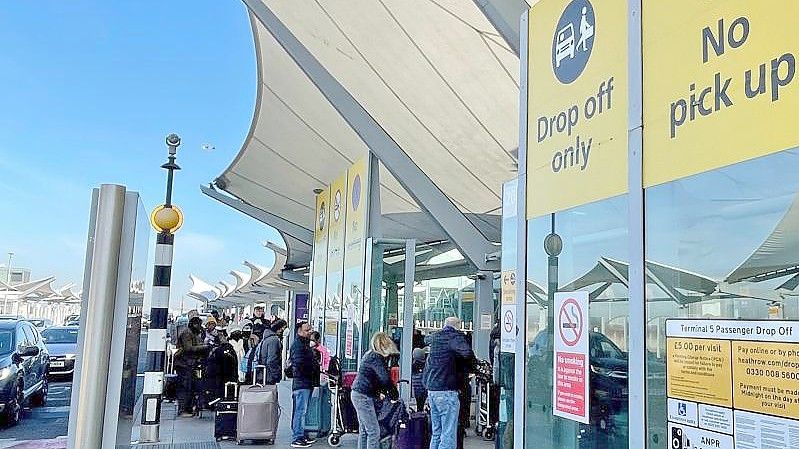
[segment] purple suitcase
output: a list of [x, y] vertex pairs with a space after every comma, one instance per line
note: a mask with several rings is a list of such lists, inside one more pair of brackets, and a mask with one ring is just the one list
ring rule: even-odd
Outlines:
[[415, 412], [410, 414], [408, 418], [401, 421], [397, 427], [394, 437], [393, 449], [427, 449], [430, 444], [430, 419], [428, 413], [424, 412]]

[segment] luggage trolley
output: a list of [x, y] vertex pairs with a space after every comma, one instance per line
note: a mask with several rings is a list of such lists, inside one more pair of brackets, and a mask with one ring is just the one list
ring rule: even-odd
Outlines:
[[475, 432], [477, 436], [481, 436], [486, 440], [493, 440], [496, 434], [496, 425], [498, 421], [498, 390], [492, 379], [492, 365], [487, 361], [479, 361], [476, 366], [476, 378], [478, 401], [478, 412], [476, 418]]
[[359, 431], [359, 427], [356, 413], [351, 401], [351, 388], [357, 373], [353, 372], [342, 373], [340, 369], [340, 365], [337, 357], [332, 357], [327, 373], [328, 379], [328, 387], [331, 393], [331, 429], [328, 438], [328, 444], [332, 447], [338, 447], [341, 443], [341, 437], [346, 434], [357, 434]]

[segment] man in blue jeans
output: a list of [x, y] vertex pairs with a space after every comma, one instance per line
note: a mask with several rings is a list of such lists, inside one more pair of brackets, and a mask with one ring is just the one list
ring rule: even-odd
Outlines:
[[307, 323], [303, 322], [297, 325], [297, 337], [291, 347], [290, 352], [290, 359], [293, 378], [292, 388], [293, 392], [292, 437], [291, 447], [302, 448], [310, 447], [314, 441], [307, 438], [305, 434], [305, 423], [309, 400], [314, 387], [319, 385], [320, 369], [310, 345], [311, 326]]
[[445, 320], [443, 329], [429, 337], [430, 353], [424, 373], [424, 381], [428, 391], [428, 402], [431, 410], [432, 434], [430, 449], [455, 449], [457, 444], [457, 436], [460, 407], [459, 392], [462, 386], [465, 371], [471, 372], [475, 364], [475, 356], [464, 334], [460, 331], [461, 321], [456, 317], [450, 317]]

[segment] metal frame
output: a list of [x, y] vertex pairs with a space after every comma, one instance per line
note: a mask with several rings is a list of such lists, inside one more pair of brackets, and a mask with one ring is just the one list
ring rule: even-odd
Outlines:
[[201, 185], [200, 189], [202, 193], [224, 204], [272, 227], [282, 233], [284, 233], [296, 239], [309, 246], [313, 245], [313, 231], [309, 229], [278, 216], [270, 213], [232, 197], [221, 193], [210, 186]]
[[497, 249], [439, 188], [350, 93], [341, 85], [261, 0], [243, 0], [246, 5], [328, 101], [371, 151], [386, 167], [422, 209], [440, 226], [462, 254], [480, 270], [499, 271], [499, 263], [495, 260], [488, 260], [487, 255], [494, 253]]
[[517, 244], [516, 277], [517, 281], [516, 304], [516, 324], [520, 332], [521, 338], [517, 338], [514, 377], [514, 414], [513, 421], [514, 439], [513, 445], [514, 449], [524, 449], [524, 444], [526, 412], [526, 379], [525, 375], [526, 345], [527, 259], [527, 215], [526, 210], [527, 194], [527, 145], [528, 101], [528, 71], [526, 62], [529, 49], [529, 37], [528, 28], [530, 11], [526, 10], [520, 20], [520, 52], [523, 62], [520, 66], [520, 103], [519, 157], [518, 161], [519, 171], [517, 190]]
[[[416, 239], [410, 239], [405, 241], [405, 266], [404, 289], [403, 314], [403, 328], [401, 346], [401, 379], [410, 380], [412, 367], [412, 354], [414, 321], [413, 312], [414, 302], [413, 293], [413, 289], [415, 281], [415, 271], [416, 259], [415, 255]], [[410, 404], [411, 396], [411, 385], [402, 383], [401, 388], [401, 396], [406, 404]]]
[[643, 138], [642, 134], [643, 114], [642, 21], [641, 23], [642, 0], [628, 0], [628, 157], [628, 229], [629, 257], [628, 312], [629, 326], [628, 343], [629, 347], [628, 372], [629, 410], [635, 410], [639, 412], [629, 414], [629, 448], [647, 448], [646, 359], [646, 309], [645, 286], [645, 200], [643, 186]]
[[[516, 55], [520, 56], [520, 37], [523, 29], [514, 29], [515, 24], [507, 22], [494, 4], [498, 0], [473, 0], [476, 5], [483, 13]], [[506, 0], [513, 1], [518, 10], [518, 14], [511, 17], [518, 17], [530, 7], [525, 0]]]

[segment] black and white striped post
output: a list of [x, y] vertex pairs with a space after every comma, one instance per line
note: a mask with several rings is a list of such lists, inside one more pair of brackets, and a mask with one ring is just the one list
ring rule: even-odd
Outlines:
[[153, 284], [151, 299], [150, 322], [147, 341], [147, 370], [144, 376], [143, 401], [139, 442], [147, 443], [159, 442], [160, 419], [167, 345], [167, 325], [173, 253], [174, 233], [182, 225], [183, 217], [179, 209], [172, 204], [172, 188], [174, 171], [181, 169], [175, 162], [177, 149], [180, 144], [180, 136], [171, 133], [165, 140], [169, 151], [168, 162], [160, 167], [168, 172], [165, 204], [157, 207], [151, 215], [151, 223], [158, 233], [155, 254]]

